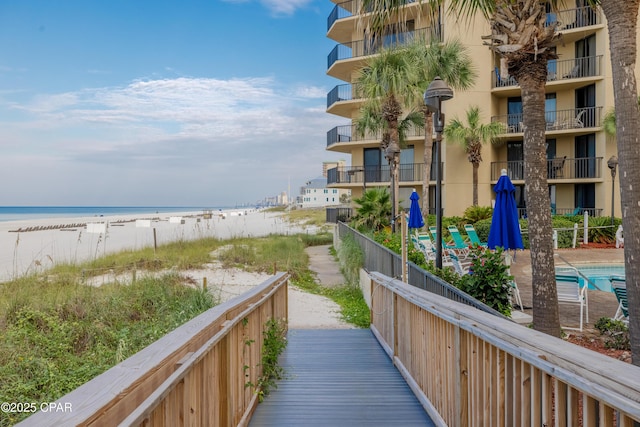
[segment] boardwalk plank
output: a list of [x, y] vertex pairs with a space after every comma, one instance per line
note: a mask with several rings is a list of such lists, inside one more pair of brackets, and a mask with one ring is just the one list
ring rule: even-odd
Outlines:
[[278, 382], [278, 386], [257, 408], [250, 423], [250, 427], [279, 426], [428, 426], [434, 425], [404, 380], [368, 329], [353, 329], [349, 330], [289, 330], [288, 345], [280, 361], [286, 372], [286, 378]]

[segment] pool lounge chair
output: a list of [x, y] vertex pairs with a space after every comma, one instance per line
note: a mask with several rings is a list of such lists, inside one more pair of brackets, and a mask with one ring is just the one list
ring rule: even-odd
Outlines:
[[[443, 252], [448, 249], [455, 249], [455, 246], [450, 244], [444, 240], [444, 237], [442, 237], [442, 244]], [[437, 233], [437, 229], [435, 226], [431, 226], [430, 225], [429, 230], [434, 240], [434, 241], [438, 241], [434, 239], [438, 239]]]
[[628, 324], [628, 305], [627, 294], [626, 281], [624, 277], [616, 276], [611, 276], [610, 279], [612, 289], [618, 301], [618, 307], [613, 319], [621, 321]]
[[555, 274], [558, 303], [563, 304], [576, 304], [580, 305], [580, 315], [579, 328], [563, 327], [566, 329], [576, 329], [582, 332], [583, 328], [583, 316], [585, 320], [588, 324], [588, 303], [587, 286], [580, 286], [580, 281], [577, 275], [567, 274]]
[[480, 246], [487, 247], [487, 243], [485, 243], [481, 242], [473, 225], [467, 223], [464, 227], [467, 234], [472, 245], [477, 246], [475, 245]]
[[448, 230], [453, 240], [453, 248], [459, 256], [466, 258], [469, 254], [469, 247], [472, 243], [469, 241], [465, 241], [459, 231], [455, 225], [448, 226]]
[[457, 254], [451, 249], [447, 249], [447, 254], [450, 260], [451, 260], [451, 264], [454, 270], [458, 275], [463, 276], [469, 273], [468, 264], [463, 264]]

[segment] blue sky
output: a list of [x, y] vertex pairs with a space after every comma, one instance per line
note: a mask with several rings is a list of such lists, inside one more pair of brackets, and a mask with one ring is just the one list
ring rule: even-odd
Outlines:
[[346, 157], [325, 151], [327, 130], [346, 121], [325, 113], [327, 92], [340, 82], [326, 75], [326, 57], [335, 44], [325, 37], [327, 17], [334, 5], [328, 0], [147, 0], [3, 0], [0, 4], [0, 178], [0, 205], [77, 205], [228, 206], [257, 200], [289, 189], [294, 196], [305, 181], [321, 175], [322, 161]]

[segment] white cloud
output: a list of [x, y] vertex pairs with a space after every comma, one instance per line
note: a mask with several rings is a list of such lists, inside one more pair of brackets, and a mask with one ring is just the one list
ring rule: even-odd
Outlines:
[[[275, 15], [290, 15], [294, 14], [297, 10], [302, 8], [311, 3], [314, 0], [258, 0], [263, 6], [271, 11]], [[238, 4], [249, 3], [253, 0], [223, 0], [224, 2]]]
[[[326, 92], [319, 88], [280, 84], [271, 78], [253, 78], [224, 80], [201, 78], [177, 78], [173, 79], [140, 80], [121, 87], [110, 87], [47, 95], [41, 94], [27, 101], [0, 101], [0, 145], [3, 151], [0, 167], [4, 176], [28, 176], [30, 179], [11, 179], [16, 183], [5, 202], [10, 204], [33, 203], [83, 204], [90, 195], [97, 204], [187, 204], [209, 200], [216, 205], [252, 201], [284, 191], [290, 178], [295, 191], [300, 184], [320, 174], [322, 160], [335, 160], [336, 155], [325, 151], [327, 130], [346, 121], [324, 113]], [[20, 114], [19, 120], [3, 121], [4, 111], [11, 108]], [[62, 197], [82, 199], [57, 200]]]

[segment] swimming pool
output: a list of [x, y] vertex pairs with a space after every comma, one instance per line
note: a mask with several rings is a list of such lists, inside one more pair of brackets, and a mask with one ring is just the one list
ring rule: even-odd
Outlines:
[[[589, 279], [588, 289], [593, 290], [599, 290], [612, 292], [611, 285], [609, 278], [612, 276], [624, 276], [625, 272], [624, 264], [597, 264], [593, 265], [575, 265], [581, 274], [585, 276]], [[569, 267], [556, 267], [556, 274], [575, 274], [574, 268]], [[579, 277], [581, 287], [585, 281], [583, 277]]]

